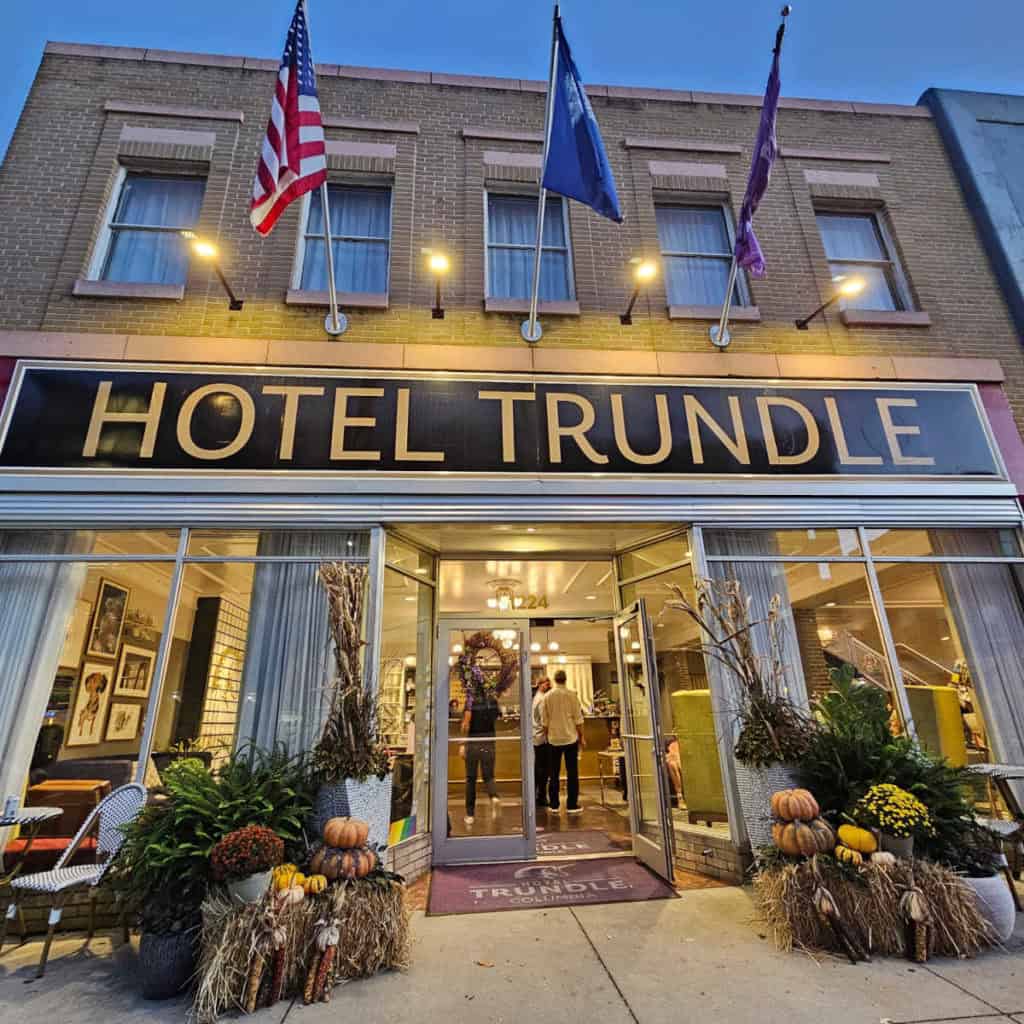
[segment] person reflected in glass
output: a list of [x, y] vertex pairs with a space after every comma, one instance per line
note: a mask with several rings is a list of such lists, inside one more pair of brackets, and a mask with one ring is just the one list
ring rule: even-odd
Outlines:
[[501, 709], [495, 697], [481, 695], [476, 698], [463, 714], [460, 733], [469, 741], [462, 744], [460, 751], [466, 762], [465, 797], [465, 825], [473, 825], [475, 820], [477, 774], [481, 775], [495, 813], [499, 811], [501, 803], [495, 779], [495, 765], [496, 751], [495, 744], [496, 722], [501, 716]]
[[556, 811], [559, 807], [559, 792], [561, 765], [564, 759], [567, 781], [567, 810], [569, 814], [579, 814], [583, 810], [579, 805], [579, 782], [578, 759], [579, 751], [585, 748], [583, 731], [584, 717], [578, 696], [567, 687], [567, 677], [565, 671], [559, 669], [554, 676], [554, 687], [545, 697], [541, 706], [541, 721], [547, 732], [549, 746], [548, 781], [548, 807]]
[[550, 759], [550, 745], [548, 741], [547, 731], [541, 717], [542, 705], [552, 685], [550, 679], [545, 676], [539, 680], [534, 692], [532, 704], [532, 720], [535, 778], [535, 800], [537, 808], [546, 808], [548, 803], [547, 781], [548, 775], [548, 763]]

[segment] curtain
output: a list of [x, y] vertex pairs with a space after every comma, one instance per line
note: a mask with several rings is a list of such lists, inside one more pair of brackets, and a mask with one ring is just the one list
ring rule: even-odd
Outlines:
[[[730, 267], [730, 244], [723, 211], [718, 206], [698, 207], [656, 206], [656, 216], [659, 239], [663, 257], [666, 286], [670, 303], [674, 305], [720, 305], [724, 299]], [[708, 258], [709, 254], [722, 254], [722, 259]]]
[[593, 672], [592, 664], [589, 659], [584, 661], [570, 661], [566, 664], [558, 666], [558, 669], [565, 671], [567, 678], [567, 687], [578, 696], [585, 711], [593, 707], [594, 695]]
[[327, 599], [318, 578], [319, 561], [342, 560], [346, 557], [365, 556], [369, 537], [361, 533], [296, 531], [292, 532], [263, 532], [260, 537], [257, 556], [305, 556], [320, 560], [301, 563], [259, 563], [254, 574], [246, 655], [243, 672], [237, 745], [251, 742], [265, 750], [282, 743], [292, 755], [310, 749], [318, 738], [326, 710], [325, 687], [333, 670]]
[[[536, 237], [537, 199], [530, 197], [503, 196], [488, 196], [488, 266], [489, 296], [497, 298], [530, 298]], [[568, 300], [572, 297], [562, 204], [558, 197], [548, 197], [545, 207], [539, 298], [546, 301]], [[506, 246], [522, 246], [526, 248], [506, 248]]]
[[[336, 287], [342, 292], [383, 293], [388, 290], [389, 243], [391, 230], [391, 194], [389, 189], [331, 187], [329, 191], [330, 212]], [[327, 290], [326, 252], [321, 195], [317, 190], [311, 197], [307, 228], [307, 236], [301, 287], [310, 290]]]
[[[185, 281], [188, 264], [188, 249], [177, 231], [193, 227], [197, 221], [205, 187], [204, 178], [166, 178], [129, 174], [124, 179], [112, 230], [110, 252], [103, 278], [110, 281], [179, 284]], [[143, 225], [173, 229], [167, 231], [133, 230], [129, 227], [119, 228], [118, 224]]]
[[844, 299], [844, 307], [875, 310], [895, 310], [897, 306], [892, 285], [885, 267], [843, 262], [849, 260], [887, 261], [889, 257], [886, 251], [874, 216], [870, 214], [848, 214], [822, 213], [817, 215], [817, 221], [832, 276], [856, 276], [864, 280], [866, 286], [857, 296]]
[[[1024, 615], [1019, 567], [996, 564], [944, 564], [940, 569], [946, 596], [967, 659], [991, 749], [991, 760], [1024, 765]], [[995, 531], [933, 530], [930, 534], [935, 555], [1000, 557], [1005, 554], [1000, 545], [1000, 534]], [[1011, 783], [1019, 800], [1024, 801], [1024, 783]]]
[[[40, 725], [51, 694], [74, 604], [88, 574], [86, 562], [71, 563], [0, 563], [0, 797], [22, 794]], [[25, 532], [0, 534], [0, 552], [39, 555], [87, 551], [91, 545], [83, 546], [83, 535], [72, 532]]]

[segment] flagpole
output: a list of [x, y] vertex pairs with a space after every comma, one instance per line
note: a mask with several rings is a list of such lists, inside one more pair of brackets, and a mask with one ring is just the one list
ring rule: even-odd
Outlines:
[[541, 180], [538, 203], [536, 241], [529, 318], [521, 324], [521, 334], [524, 340], [531, 344], [537, 343], [542, 336], [543, 331], [537, 320], [538, 299], [541, 269], [543, 234], [546, 199], [546, 190], [543, 183], [548, 158], [554, 111], [555, 85], [555, 78], [557, 66], [557, 39], [559, 12], [559, 4], [555, 2], [553, 12], [552, 42], [545, 117], [544, 137], [541, 168]]

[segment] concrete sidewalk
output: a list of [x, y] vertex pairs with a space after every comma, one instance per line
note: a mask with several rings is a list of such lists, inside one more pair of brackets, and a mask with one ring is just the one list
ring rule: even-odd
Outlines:
[[[439, 1021], [497, 1024], [652, 1024], [707, 1019], [740, 1024], [820, 1024], [826, 1012], [846, 1023], [966, 1021], [978, 1024], [1024, 1024], [1024, 914], [1007, 952], [993, 952], [972, 961], [937, 960], [924, 967], [893, 959], [862, 965], [777, 953], [756, 921], [748, 889], [724, 888], [683, 893], [679, 900], [432, 918], [415, 914], [413, 966], [406, 974], [386, 974], [336, 990], [331, 1004], [291, 1008], [285, 1003], [252, 1016], [254, 1024], [325, 1024], [343, 1016], [367, 1024], [418, 1024]], [[184, 1021], [189, 1002], [145, 1003], [137, 994], [133, 978], [134, 948], [125, 947], [111, 954], [106, 935], [84, 953], [82, 938], [56, 942], [46, 978], [26, 985], [40, 947], [35, 940], [0, 957], [0, 1024], [65, 1024], [108, 1021], [174, 1024]]]

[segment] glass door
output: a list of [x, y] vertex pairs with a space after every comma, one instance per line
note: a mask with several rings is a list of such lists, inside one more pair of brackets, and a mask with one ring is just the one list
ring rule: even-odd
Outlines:
[[530, 641], [528, 620], [441, 619], [438, 624], [436, 651], [436, 692], [432, 823], [434, 863], [442, 864], [532, 859], [535, 854], [536, 836], [528, 662]]
[[673, 840], [666, 761], [659, 719], [659, 684], [649, 621], [643, 600], [638, 600], [616, 618], [614, 630], [622, 715], [622, 734], [626, 762], [627, 798], [629, 803], [634, 855], [654, 871], [671, 882], [673, 878]]

